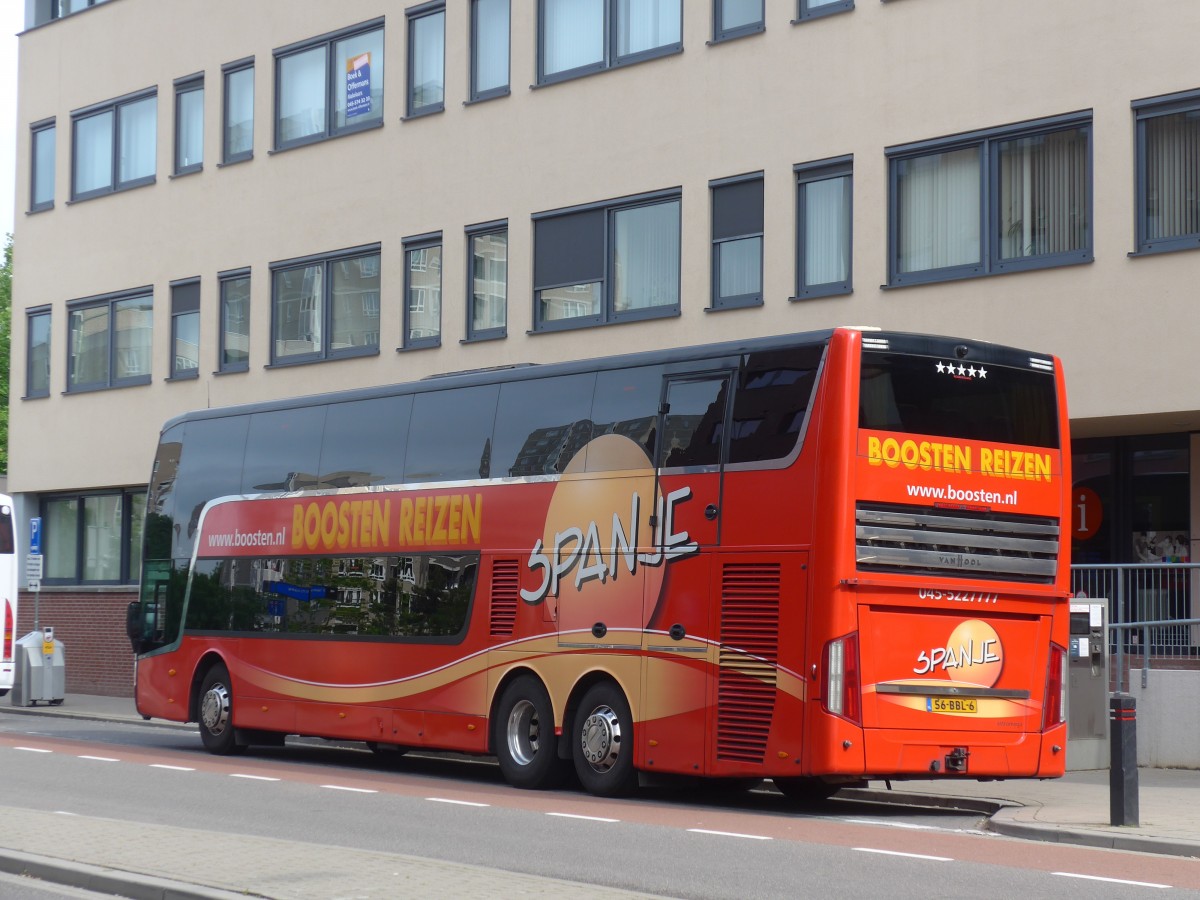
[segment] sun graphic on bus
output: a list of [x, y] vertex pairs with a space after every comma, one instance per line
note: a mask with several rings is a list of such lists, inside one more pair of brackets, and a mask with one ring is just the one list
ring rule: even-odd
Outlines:
[[974, 619], [961, 622], [951, 633], [945, 645], [920, 651], [914, 672], [920, 676], [936, 672], [946, 674], [951, 682], [975, 686], [992, 687], [998, 681], [1003, 668], [1004, 658], [1003, 646], [995, 629], [985, 621]]

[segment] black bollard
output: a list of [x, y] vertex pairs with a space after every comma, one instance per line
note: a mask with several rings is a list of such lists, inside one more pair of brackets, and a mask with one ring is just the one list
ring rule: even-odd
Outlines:
[[1138, 777], [1136, 734], [1136, 701], [1131, 695], [1110, 696], [1110, 824], [1116, 826], [1139, 826]]

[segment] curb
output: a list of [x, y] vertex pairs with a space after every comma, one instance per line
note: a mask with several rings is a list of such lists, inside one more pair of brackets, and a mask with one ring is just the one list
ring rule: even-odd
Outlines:
[[1150, 838], [1131, 833], [1124, 834], [1101, 830], [1069, 829], [1063, 826], [1035, 824], [1015, 821], [1013, 817], [1024, 807], [1015, 807], [1001, 810], [988, 821], [988, 830], [1008, 837], [1105, 849], [1193, 858], [1200, 858], [1200, 842], [1165, 838]]
[[45, 882], [138, 900], [240, 900], [261, 895], [234, 892], [176, 881], [166, 878], [8, 850], [0, 850], [0, 871], [15, 875], [34, 878]]
[[24, 707], [18, 706], [0, 707], [0, 713], [10, 712], [17, 715], [50, 717], [111, 722], [149, 727], [194, 730], [197, 726], [193, 723], [182, 723], [156, 719], [144, 719], [138, 715], [120, 716], [75, 710], [66, 705], [53, 707]]

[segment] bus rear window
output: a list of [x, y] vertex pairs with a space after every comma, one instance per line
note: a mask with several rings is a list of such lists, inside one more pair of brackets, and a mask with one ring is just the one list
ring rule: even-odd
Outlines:
[[976, 361], [962, 364], [966, 371], [951, 370], [950, 360], [863, 350], [862, 357], [859, 424], [860, 428], [1057, 449], [1059, 441], [1054, 374]]
[[15, 553], [15, 542], [14, 525], [11, 507], [7, 506], [0, 507], [0, 554], [10, 555]]

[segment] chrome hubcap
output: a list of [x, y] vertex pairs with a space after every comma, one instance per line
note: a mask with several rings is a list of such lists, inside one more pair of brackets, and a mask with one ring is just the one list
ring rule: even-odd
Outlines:
[[599, 773], [607, 772], [615, 765], [620, 755], [622, 735], [619, 719], [616, 713], [609, 706], [599, 706], [588, 716], [583, 725], [580, 736], [583, 756], [593, 770]]
[[215, 736], [223, 733], [228, 726], [230, 713], [230, 697], [227, 687], [219, 682], [211, 686], [201, 700], [200, 715], [202, 725], [209, 733]]
[[540, 747], [540, 729], [538, 716], [535, 706], [527, 700], [522, 700], [515, 703], [507, 719], [506, 740], [509, 755], [518, 764], [524, 766], [532, 763]]

